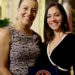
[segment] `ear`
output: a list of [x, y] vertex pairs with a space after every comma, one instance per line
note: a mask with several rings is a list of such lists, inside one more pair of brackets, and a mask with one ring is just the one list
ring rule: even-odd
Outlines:
[[15, 19], [17, 20], [18, 19], [19, 9], [18, 7], [16, 11], [16, 15]]

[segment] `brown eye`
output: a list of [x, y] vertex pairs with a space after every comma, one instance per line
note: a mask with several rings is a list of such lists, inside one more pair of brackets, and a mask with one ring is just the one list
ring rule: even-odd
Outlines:
[[55, 16], [59, 17], [61, 14], [59, 13], [55, 13]]
[[29, 8], [25, 7], [22, 9], [26, 10]]
[[47, 18], [51, 18], [51, 15], [47, 15]]
[[56, 14], [56, 16], [61, 16], [58, 14]]
[[24, 8], [24, 10], [27, 10], [27, 8]]
[[30, 10], [34, 13], [36, 13], [38, 11], [35, 9]]

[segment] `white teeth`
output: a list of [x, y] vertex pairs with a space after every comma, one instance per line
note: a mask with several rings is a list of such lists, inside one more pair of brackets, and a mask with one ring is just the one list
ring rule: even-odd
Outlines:
[[30, 18], [25, 16], [24, 18], [26, 19], [30, 19]]

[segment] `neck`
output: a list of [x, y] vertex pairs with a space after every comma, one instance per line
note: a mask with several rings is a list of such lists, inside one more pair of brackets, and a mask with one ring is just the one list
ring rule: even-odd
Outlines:
[[55, 32], [54, 35], [55, 35], [54, 39], [56, 39], [56, 37], [59, 41], [63, 36], [64, 34], [65, 36], [65, 33], [60, 31], [61, 32]]
[[54, 32], [55, 37], [56, 36], [58, 36], [64, 33], [60, 31], [58, 32]]
[[15, 23], [17, 24], [13, 25], [14, 28], [19, 31], [28, 35], [31, 35], [32, 34], [32, 30], [26, 25], [19, 24]]

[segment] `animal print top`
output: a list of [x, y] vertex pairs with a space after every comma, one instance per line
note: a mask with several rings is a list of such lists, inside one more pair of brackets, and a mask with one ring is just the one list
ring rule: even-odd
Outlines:
[[41, 39], [40, 38], [37, 33], [33, 32], [33, 35], [31, 36], [29, 36], [16, 30], [11, 26], [6, 27], [9, 29], [11, 33], [12, 39], [10, 46], [10, 50], [9, 53], [10, 51], [9, 60], [9, 68], [13, 75], [28, 75], [28, 67], [33, 66], [34, 66], [36, 60], [39, 54], [40, 50]]

